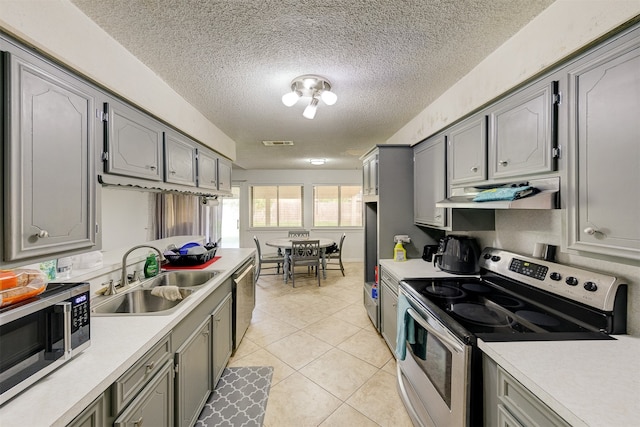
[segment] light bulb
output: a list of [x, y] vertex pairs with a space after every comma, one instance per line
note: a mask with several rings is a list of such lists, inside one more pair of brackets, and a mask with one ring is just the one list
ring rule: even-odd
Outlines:
[[290, 107], [294, 105], [298, 100], [300, 98], [300, 94], [295, 91], [291, 91], [293, 92], [289, 92], [282, 96], [282, 101], [284, 105]]
[[302, 116], [308, 119], [313, 119], [315, 116], [317, 108], [318, 103], [318, 99], [314, 97], [309, 104], [305, 109]]
[[325, 159], [310, 159], [310, 164], [315, 165], [324, 165], [326, 161]]
[[333, 92], [328, 90], [324, 90], [321, 94], [321, 98], [325, 104], [329, 105], [330, 106], [335, 104], [337, 100], [337, 95]]

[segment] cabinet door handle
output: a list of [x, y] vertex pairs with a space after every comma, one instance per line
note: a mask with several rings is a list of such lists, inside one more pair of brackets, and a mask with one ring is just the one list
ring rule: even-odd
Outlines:
[[48, 231], [44, 230], [41, 230], [33, 236], [40, 238], [45, 238], [49, 237], [49, 235]]
[[473, 172], [474, 173], [478, 171], [478, 167], [475, 166], [470, 169], [472, 173]]
[[149, 165], [149, 169], [152, 171], [155, 171], [156, 170], [156, 166], [151, 165], [150, 167]]
[[502, 161], [499, 161], [499, 163], [501, 166], [505, 166], [505, 168], [508, 164], [508, 162], [504, 160], [500, 160]]
[[176, 171], [175, 170], [171, 170], [170, 173], [170, 174], [175, 175], [176, 173]]
[[136, 422], [135, 420], [133, 424], [134, 426], [135, 427], [142, 427], [143, 423], [143, 417], [140, 417]]
[[145, 370], [145, 374], [149, 374], [154, 368], [155, 364], [155, 361], [152, 361], [146, 365]]

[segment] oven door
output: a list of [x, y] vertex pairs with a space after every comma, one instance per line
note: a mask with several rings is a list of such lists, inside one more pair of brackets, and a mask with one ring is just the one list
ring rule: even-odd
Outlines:
[[401, 397], [414, 423], [421, 426], [464, 426], [469, 424], [469, 412], [471, 348], [460, 340], [409, 295], [400, 290], [409, 303], [404, 320], [406, 357], [402, 360], [398, 360], [398, 383]]

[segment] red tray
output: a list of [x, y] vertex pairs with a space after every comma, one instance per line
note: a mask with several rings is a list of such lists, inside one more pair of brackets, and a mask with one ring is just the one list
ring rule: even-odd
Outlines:
[[220, 258], [220, 256], [216, 256], [214, 257], [208, 261], [202, 264], [196, 265], [188, 265], [180, 266], [168, 264], [162, 266], [163, 271], [164, 270], [184, 270], [203, 269], [207, 267], [216, 261]]

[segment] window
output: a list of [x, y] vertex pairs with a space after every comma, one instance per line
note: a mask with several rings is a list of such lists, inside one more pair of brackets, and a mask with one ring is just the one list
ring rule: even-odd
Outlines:
[[251, 202], [252, 210], [251, 214], [252, 222], [251, 227], [282, 227], [287, 228], [298, 227], [302, 227], [303, 209], [303, 193], [302, 186], [298, 185], [291, 185], [287, 186], [251, 186]]
[[314, 186], [314, 227], [357, 227], [362, 226], [362, 190], [361, 186]]

